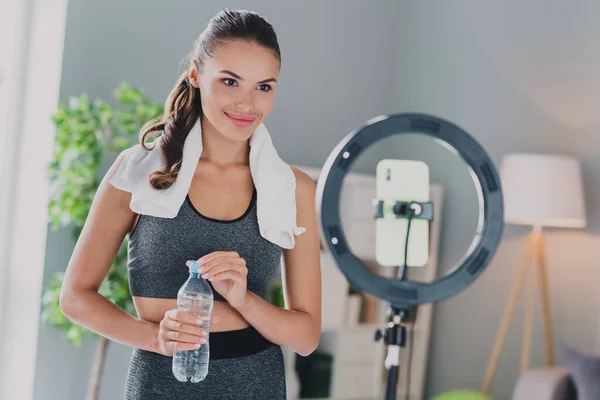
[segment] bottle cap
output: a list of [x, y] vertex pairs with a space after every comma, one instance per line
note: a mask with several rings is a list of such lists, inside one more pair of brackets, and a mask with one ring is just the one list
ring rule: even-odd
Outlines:
[[200, 268], [200, 266], [198, 262], [196, 261], [192, 261], [191, 263], [190, 261], [189, 268], [190, 272], [197, 273]]

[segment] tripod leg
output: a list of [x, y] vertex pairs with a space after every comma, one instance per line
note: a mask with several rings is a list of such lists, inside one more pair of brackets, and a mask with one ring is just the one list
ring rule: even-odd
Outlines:
[[545, 337], [546, 355], [546, 360], [547, 366], [554, 366], [554, 354], [550, 307], [549, 290], [547, 271], [546, 254], [545, 241], [544, 237], [540, 234], [537, 249], [538, 267], [542, 297], [543, 315]]
[[523, 337], [523, 344], [521, 362], [521, 372], [523, 373], [528, 370], [531, 351], [531, 342], [534, 318], [535, 293], [536, 287], [535, 283], [536, 281], [535, 272], [536, 272], [534, 268], [529, 268], [527, 272], [528, 286], [526, 302], [525, 319], [525, 323]]
[[532, 252], [532, 236], [528, 235], [526, 242], [520, 265], [518, 268], [517, 273], [507, 304], [497, 335], [495, 344], [488, 365], [481, 390], [484, 395], [488, 393], [502, 349], [516, 306], [528, 266]]

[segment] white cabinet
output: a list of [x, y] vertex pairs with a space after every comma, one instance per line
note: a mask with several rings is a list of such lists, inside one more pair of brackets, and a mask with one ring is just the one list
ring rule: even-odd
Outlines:
[[344, 328], [335, 331], [323, 332], [319, 350], [334, 355], [333, 360], [330, 393], [331, 398], [342, 399], [367, 399], [380, 397], [381, 383], [381, 368], [384, 358], [384, 346], [381, 341], [375, 343], [374, 335], [377, 325], [366, 325]]

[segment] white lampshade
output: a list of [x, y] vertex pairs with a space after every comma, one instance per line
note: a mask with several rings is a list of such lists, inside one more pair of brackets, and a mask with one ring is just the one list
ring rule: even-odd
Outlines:
[[523, 225], [574, 228], [581, 228], [586, 226], [586, 217], [581, 169], [578, 160], [568, 156], [544, 154], [509, 154], [504, 157], [500, 171], [504, 201], [505, 213], [505, 222]]

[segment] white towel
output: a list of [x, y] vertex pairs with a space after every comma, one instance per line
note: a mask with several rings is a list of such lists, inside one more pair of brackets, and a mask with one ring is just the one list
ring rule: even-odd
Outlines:
[[[132, 193], [130, 208], [136, 213], [165, 218], [175, 218], [188, 193], [197, 164], [202, 152], [202, 132], [199, 118], [184, 142], [181, 167], [174, 184], [166, 190], [157, 190], [149, 183], [149, 177], [152, 172], [164, 168], [164, 162], [160, 148], [160, 136], [152, 145], [152, 150], [147, 150], [139, 144], [125, 150], [124, 159], [110, 183], [117, 188]], [[295, 196], [296, 182], [293, 170], [278, 155], [266, 127], [262, 123], [250, 137], [250, 157], [249, 161], [251, 173], [257, 193], [257, 216], [261, 236], [280, 247], [290, 249], [295, 245], [295, 235], [299, 235], [306, 231], [305, 227], [298, 227], [296, 223], [296, 200]]]

